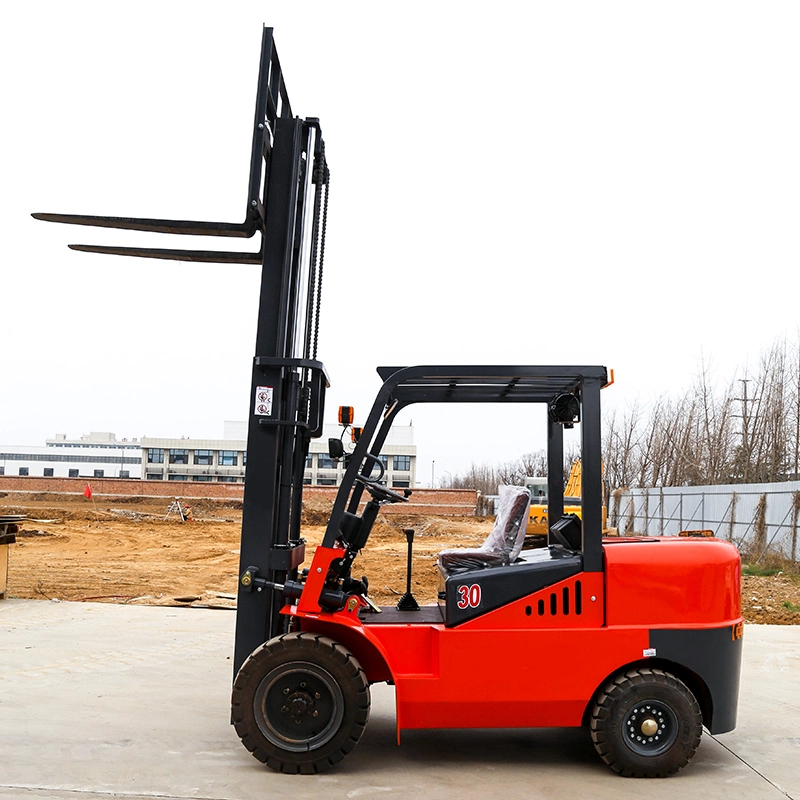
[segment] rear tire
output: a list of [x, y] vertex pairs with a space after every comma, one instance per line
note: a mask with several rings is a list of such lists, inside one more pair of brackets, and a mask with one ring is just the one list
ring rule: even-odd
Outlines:
[[697, 750], [702, 732], [702, 715], [695, 697], [684, 683], [671, 674], [658, 669], [641, 668], [618, 675], [599, 692], [592, 710], [590, 725], [591, 736], [597, 752], [609, 767], [625, 777], [669, 777], [687, 765]]
[[304, 632], [287, 634], [271, 640], [254, 651], [241, 668], [235, 679], [232, 695], [232, 722], [244, 745], [257, 759], [276, 771], [287, 773], [316, 773], [328, 768], [339, 761], [356, 746], [367, 723], [370, 707], [370, 693], [366, 676], [354, 656], [341, 645], [324, 636]]

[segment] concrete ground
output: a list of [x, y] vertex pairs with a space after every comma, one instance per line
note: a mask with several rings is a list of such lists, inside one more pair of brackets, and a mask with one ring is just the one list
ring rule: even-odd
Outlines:
[[178, 798], [240, 800], [257, 797], [302, 798], [549, 798], [671, 798], [800, 800], [800, 627], [746, 626], [739, 724], [735, 732], [713, 738], [705, 732], [697, 756], [685, 771], [668, 780], [626, 780], [612, 774], [596, 757], [585, 730], [418, 731], [404, 734], [401, 748], [395, 744], [393, 690], [385, 685], [374, 686], [371, 720], [359, 745], [339, 766], [319, 776], [283, 776], [264, 768], [243, 748], [228, 721], [234, 613], [227, 611], [5, 599], [0, 604], [0, 799], [83, 800]]

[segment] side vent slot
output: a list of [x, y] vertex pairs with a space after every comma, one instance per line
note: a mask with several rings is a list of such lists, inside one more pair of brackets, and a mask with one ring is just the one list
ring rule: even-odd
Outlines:
[[[549, 616], [555, 616], [559, 615], [568, 616], [572, 613], [577, 616], [582, 615], [582, 585], [580, 580], [577, 580], [572, 587], [568, 586], [562, 587], [559, 610], [559, 598], [557, 592], [551, 592], [549, 596]], [[546, 616], [547, 606], [544, 598], [537, 599], [537, 612], [539, 616]], [[530, 607], [526, 607], [526, 614], [530, 615]]]

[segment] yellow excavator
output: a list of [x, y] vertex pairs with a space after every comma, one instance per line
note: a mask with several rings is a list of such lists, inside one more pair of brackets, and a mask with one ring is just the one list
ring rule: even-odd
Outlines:
[[[531, 502], [526, 536], [539, 537], [546, 537], [548, 532], [547, 477], [526, 477], [523, 484], [529, 489], [531, 496]], [[564, 514], [575, 514], [582, 517], [581, 482], [581, 459], [576, 459], [572, 464], [564, 492]], [[612, 535], [617, 535], [617, 529], [607, 527], [607, 498], [604, 486], [604, 492], [602, 512], [603, 534], [607, 536]]]

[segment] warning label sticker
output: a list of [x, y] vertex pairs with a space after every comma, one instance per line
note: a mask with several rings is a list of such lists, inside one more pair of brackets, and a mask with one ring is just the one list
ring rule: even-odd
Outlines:
[[254, 413], [260, 416], [269, 416], [272, 414], [273, 392], [273, 387], [259, 387], [256, 388]]

